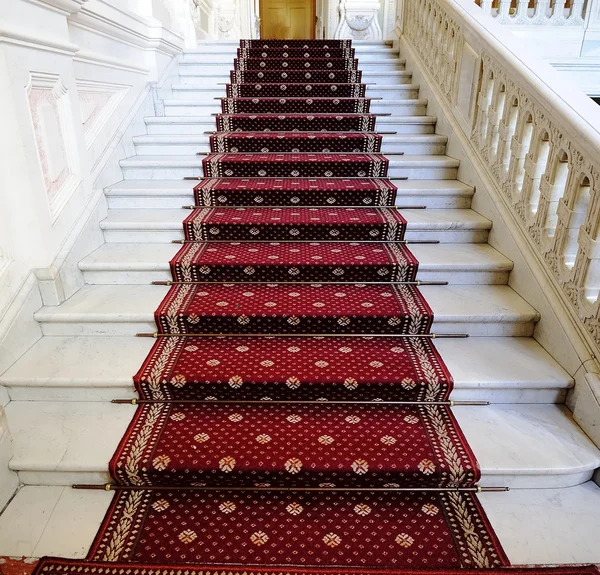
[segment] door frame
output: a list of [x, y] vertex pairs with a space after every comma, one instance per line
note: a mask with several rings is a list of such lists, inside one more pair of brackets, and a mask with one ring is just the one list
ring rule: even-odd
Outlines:
[[[312, 39], [316, 38], [317, 12], [317, 0], [312, 0], [312, 9], [311, 16], [313, 23], [311, 28], [312, 32]], [[263, 8], [263, 0], [258, 0], [258, 14], [260, 26], [260, 38], [263, 39], [263, 16], [262, 12]]]

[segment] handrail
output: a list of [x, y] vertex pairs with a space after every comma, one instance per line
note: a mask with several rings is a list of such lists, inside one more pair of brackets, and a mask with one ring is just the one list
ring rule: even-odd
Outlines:
[[470, 144], [470, 151], [485, 168], [505, 204], [533, 247], [575, 323], [593, 349], [600, 350], [600, 108], [582, 93], [567, 86], [549, 64], [531, 55], [523, 43], [472, 2], [465, 0], [404, 0], [402, 19], [403, 41], [407, 42], [450, 109]]

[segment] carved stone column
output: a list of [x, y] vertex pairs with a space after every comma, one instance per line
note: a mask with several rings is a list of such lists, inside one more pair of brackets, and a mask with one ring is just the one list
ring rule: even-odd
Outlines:
[[351, 38], [355, 40], [381, 40], [383, 36], [378, 19], [378, 15], [380, 8], [380, 4], [379, 0], [341, 0], [339, 7], [340, 15], [340, 20], [334, 36], [336, 38]]

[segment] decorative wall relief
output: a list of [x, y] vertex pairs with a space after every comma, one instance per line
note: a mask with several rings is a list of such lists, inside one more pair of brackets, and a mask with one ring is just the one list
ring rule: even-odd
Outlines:
[[241, 34], [241, 21], [240, 17], [239, 4], [238, 0], [219, 0], [217, 11], [217, 35], [218, 39], [229, 39], [240, 38]]
[[78, 94], [86, 144], [88, 149], [107, 122], [129, 89], [129, 86], [107, 83], [79, 80], [77, 82]]
[[351, 38], [355, 40], [380, 40], [384, 37], [378, 19], [378, 15], [380, 8], [380, 2], [377, 0], [341, 0], [339, 7], [340, 20], [334, 36], [336, 38]]
[[55, 221], [59, 214], [81, 182], [78, 146], [73, 123], [70, 98], [67, 89], [56, 74], [31, 72], [29, 84], [26, 88], [39, 160], [53, 221]]

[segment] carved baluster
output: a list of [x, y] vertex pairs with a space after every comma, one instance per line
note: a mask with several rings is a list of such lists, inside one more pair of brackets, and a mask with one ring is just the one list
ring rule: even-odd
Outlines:
[[510, 143], [510, 157], [507, 174], [507, 178], [510, 183], [510, 195], [513, 200], [518, 199], [524, 183], [524, 160], [529, 151], [531, 136], [530, 130], [531, 130], [530, 114], [521, 107], [519, 114], [514, 134]]
[[586, 220], [579, 230], [578, 243], [578, 250], [573, 271], [573, 283], [579, 295], [575, 302], [576, 307], [584, 297], [587, 301], [596, 300], [600, 291], [600, 242], [597, 238], [600, 219], [600, 185], [599, 174], [596, 170], [592, 170], [590, 193], [590, 207], [587, 214]]
[[518, 0], [516, 11], [516, 15], [513, 17], [512, 22], [516, 24], [526, 24], [530, 23], [531, 18], [529, 14], [529, 0]]
[[566, 0], [554, 0], [552, 15], [549, 19], [549, 23], [554, 24], [564, 24], [566, 20], [565, 15], [565, 8]]
[[501, 23], [509, 23], [513, 21], [510, 15], [510, 12], [512, 0], [499, 0], [499, 7], [497, 16], [497, 20]]
[[485, 158], [491, 166], [494, 163], [497, 149], [497, 143], [499, 135], [498, 130], [499, 132], [500, 115], [497, 109], [500, 103], [501, 87], [499, 83], [495, 83], [491, 98], [491, 102], [488, 107], [487, 116], [488, 120], [486, 132], [485, 145], [483, 152]]
[[493, 0], [482, 0], [480, 6], [483, 11], [487, 14], [494, 15], [492, 11], [492, 8]]
[[551, 15], [549, 10], [550, 4], [550, 0], [535, 0], [534, 9], [534, 14], [531, 20], [531, 23], [545, 23]]
[[484, 66], [481, 87], [477, 97], [477, 112], [475, 130], [476, 137], [481, 149], [484, 144], [486, 136], [488, 123], [488, 110], [490, 103], [490, 96], [493, 85], [493, 76], [486, 66]]
[[[575, 206], [580, 187], [580, 183], [574, 175], [574, 171], [570, 170], [568, 179], [564, 192], [561, 197], [551, 203], [549, 210], [554, 210], [556, 215], [554, 216], [550, 212], [551, 217], [556, 217], [556, 223], [553, 234], [548, 233], [547, 246], [549, 250], [546, 255], [546, 259], [555, 273], [560, 274], [564, 271], [566, 262], [574, 260], [574, 255], [570, 259], [568, 253], [570, 241], [570, 237], [573, 232], [573, 228], [576, 229], [574, 241], [578, 234], [578, 230], [585, 217], [585, 211], [582, 216], [576, 211]], [[585, 209], [587, 212], [587, 202]], [[572, 264], [568, 268], [572, 268]]]
[[583, 15], [585, 0], [572, 0], [571, 8], [570, 13], [567, 20], [568, 24], [573, 25], [582, 25], [584, 22], [584, 13]]

